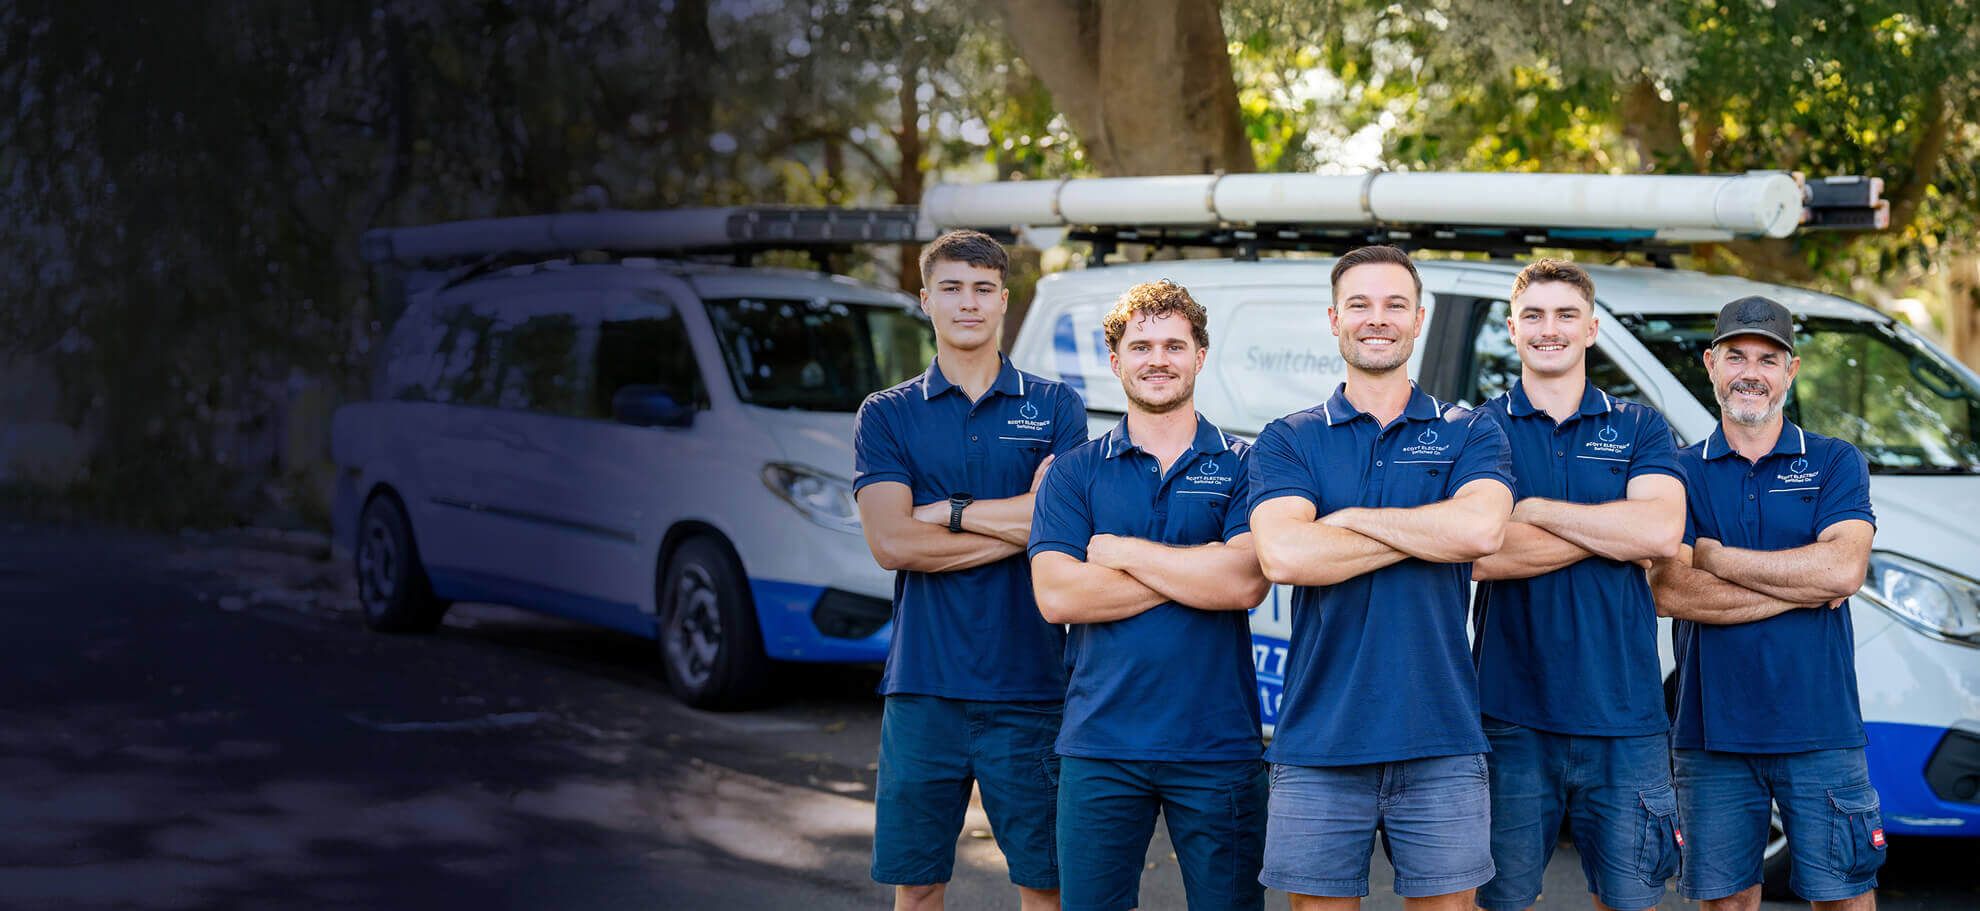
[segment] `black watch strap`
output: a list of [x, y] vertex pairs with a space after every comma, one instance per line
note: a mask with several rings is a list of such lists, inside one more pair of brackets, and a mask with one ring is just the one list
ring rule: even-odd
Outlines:
[[957, 495], [950, 498], [951, 512], [948, 528], [952, 533], [961, 533], [963, 529], [961, 522], [963, 510], [973, 502], [973, 498], [966, 495]]

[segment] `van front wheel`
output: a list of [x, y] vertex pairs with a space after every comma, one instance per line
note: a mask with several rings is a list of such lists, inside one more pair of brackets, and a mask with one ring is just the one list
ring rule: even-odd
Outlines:
[[420, 561], [410, 522], [398, 500], [388, 493], [372, 497], [361, 513], [354, 563], [357, 576], [359, 598], [368, 627], [381, 632], [423, 633], [432, 631], [440, 622], [451, 603], [436, 597]]
[[680, 701], [698, 708], [722, 710], [746, 707], [758, 701], [765, 691], [770, 672], [744, 577], [734, 558], [716, 541], [703, 535], [683, 542], [670, 558], [656, 598], [658, 648], [669, 687]]

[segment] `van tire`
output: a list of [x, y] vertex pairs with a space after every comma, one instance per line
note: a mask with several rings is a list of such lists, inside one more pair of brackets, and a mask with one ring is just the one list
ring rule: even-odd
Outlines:
[[409, 520], [398, 499], [387, 492], [372, 497], [361, 512], [353, 562], [357, 577], [359, 600], [367, 626], [376, 631], [392, 633], [428, 633], [438, 626], [451, 603], [436, 597], [421, 561]]
[[767, 692], [772, 666], [764, 651], [753, 603], [738, 561], [720, 541], [705, 534], [684, 540], [671, 554], [656, 595], [656, 640], [668, 686], [679, 700], [693, 707], [714, 710], [733, 710], [757, 705]]

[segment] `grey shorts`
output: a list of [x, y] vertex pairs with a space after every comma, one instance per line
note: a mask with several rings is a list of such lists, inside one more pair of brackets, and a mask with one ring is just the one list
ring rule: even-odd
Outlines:
[[1290, 893], [1328, 897], [1361, 897], [1369, 893], [1368, 869], [1377, 830], [1395, 871], [1394, 889], [1400, 897], [1421, 898], [1466, 891], [1489, 881], [1495, 872], [1490, 850], [1491, 827], [1487, 769], [1482, 753], [1339, 767], [1272, 766], [1266, 841], [1261, 884]]

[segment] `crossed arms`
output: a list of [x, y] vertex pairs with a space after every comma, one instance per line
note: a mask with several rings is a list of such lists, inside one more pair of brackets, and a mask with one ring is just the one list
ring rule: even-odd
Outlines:
[[1473, 578], [1479, 581], [1529, 578], [1558, 570], [1592, 556], [1629, 563], [1675, 557], [1682, 542], [1685, 514], [1685, 491], [1678, 478], [1661, 474], [1643, 474], [1629, 480], [1623, 499], [1597, 504], [1582, 504], [1533, 497], [1518, 501], [1506, 526], [1504, 546], [1498, 552], [1476, 561]]
[[1659, 615], [1708, 624], [1725, 625], [1757, 621], [1799, 608], [1836, 607], [1861, 587], [1865, 578], [1874, 532], [1872, 524], [1856, 518], [1833, 523], [1821, 532], [1815, 543], [1791, 549], [1767, 551], [1728, 547], [1714, 539], [1699, 537], [1694, 546], [1681, 546], [1674, 557], [1655, 561], [1649, 576]]
[[1346, 508], [1318, 518], [1316, 505], [1302, 497], [1280, 496], [1255, 505], [1251, 517], [1258, 559], [1265, 577], [1274, 583], [1314, 586], [1332, 585], [1411, 558], [1440, 563], [1472, 562], [1499, 550], [1504, 540], [1506, 524], [1513, 505], [1511, 491], [1500, 481], [1480, 478], [1467, 483], [1450, 499], [1412, 508]]
[[1258, 605], [1270, 587], [1260, 570], [1251, 532], [1243, 532], [1227, 542], [1175, 547], [1144, 539], [1102, 534], [1090, 538], [1085, 562], [1060, 551], [1040, 551], [1031, 560], [1034, 589], [1041, 614], [1050, 623], [1097, 623], [1127, 618], [1171, 600], [1200, 610], [1246, 610]]
[[1035, 470], [1030, 491], [1011, 498], [975, 501], [963, 511], [961, 534], [947, 530], [951, 510], [947, 500], [914, 506], [911, 489], [904, 483], [883, 480], [860, 489], [856, 496], [864, 536], [877, 563], [887, 571], [947, 572], [988, 564], [1023, 552], [1029, 535], [1035, 491], [1053, 458], [1047, 456]]

